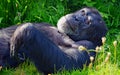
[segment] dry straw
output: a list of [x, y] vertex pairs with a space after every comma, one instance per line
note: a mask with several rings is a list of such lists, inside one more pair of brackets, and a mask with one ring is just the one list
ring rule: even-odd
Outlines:
[[0, 71], [1, 71], [2, 67], [1, 65], [0, 67]]
[[93, 65], [94, 57], [92, 56], [90, 56], [90, 59], [91, 63], [89, 65], [90, 70], [91, 69]]

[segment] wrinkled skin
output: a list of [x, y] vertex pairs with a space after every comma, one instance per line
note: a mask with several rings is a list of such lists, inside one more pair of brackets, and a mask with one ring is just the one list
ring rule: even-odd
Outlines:
[[[6, 28], [0, 30], [0, 66], [7, 67], [5, 66], [15, 67], [25, 60], [27, 58], [29, 58], [36, 66], [38, 70], [44, 72], [45, 74], [54, 72], [55, 65], [56, 65], [56, 69], [57, 71], [61, 69], [63, 67], [65, 67], [65, 69], [70, 70], [73, 68], [80, 68], [82, 69], [84, 64], [88, 65], [90, 62], [89, 56], [94, 56], [95, 58], [95, 52], [91, 52], [89, 53], [85, 51], [78, 50], [78, 48], [80, 45], [85, 46], [88, 50], [91, 49], [95, 49], [96, 46], [98, 46], [102, 45], [101, 40], [102, 37], [106, 35], [107, 31], [107, 26], [106, 28], [105, 24], [97, 10], [93, 8], [84, 8], [74, 13], [64, 16], [59, 20], [57, 25], [58, 27], [58, 29], [49, 25], [50, 24], [42, 23], [26, 23], [19, 25], [21, 27], [15, 26], [13, 26]], [[24, 59], [24, 55], [25, 53], [25, 57]], [[10, 57], [10, 55], [12, 56], [14, 57]], [[83, 11], [84, 9], [84, 13]], [[11, 38], [11, 42], [10, 40]]]
[[101, 38], [102, 36], [103, 38], [106, 34], [107, 30], [107, 28], [104, 21], [103, 20], [101, 16], [97, 10], [93, 8], [87, 7], [85, 8], [84, 8], [80, 10], [79, 10], [76, 12], [63, 16], [58, 22], [57, 27], [58, 25], [58, 30], [63, 33], [67, 34], [71, 39], [75, 41], [86, 40], [91, 41], [97, 46], [98, 46], [102, 45]]

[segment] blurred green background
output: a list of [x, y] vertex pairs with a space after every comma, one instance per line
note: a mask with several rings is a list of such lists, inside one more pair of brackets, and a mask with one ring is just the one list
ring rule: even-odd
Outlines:
[[99, 10], [104, 19], [106, 23], [110, 30], [111, 29], [118, 29], [120, 26], [120, 1], [118, 0], [0, 0], [0, 27], [4, 27], [21, 23], [26, 22], [47, 22], [51, 24], [56, 25], [57, 22], [60, 17], [68, 13], [70, 13], [80, 9], [83, 7], [88, 6], [93, 7]]
[[60, 17], [66, 14], [71, 13], [84, 7], [88, 6], [93, 7], [99, 10], [106, 23], [107, 27], [108, 25], [110, 35], [118, 34], [120, 25], [120, 1], [118, 0], [0, 0], [0, 28], [6, 27], [9, 26], [26, 22], [45, 22], [49, 23], [53, 25], [56, 25], [57, 22]]

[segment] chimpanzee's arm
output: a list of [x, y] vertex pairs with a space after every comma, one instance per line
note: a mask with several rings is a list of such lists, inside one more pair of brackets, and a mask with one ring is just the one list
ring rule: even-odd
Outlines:
[[66, 48], [66, 50], [62, 50], [54, 43], [45, 36], [44, 35], [44, 34], [36, 29], [31, 23], [28, 23], [22, 26], [17, 28], [11, 39], [11, 44], [10, 42], [11, 46], [10, 45], [11, 52], [10, 50], [11, 56], [15, 56], [22, 45], [22, 47], [26, 50], [22, 52], [26, 53], [24, 54], [29, 56], [28, 57], [34, 62], [34, 63], [39, 71], [41, 71], [45, 73], [53, 73], [54, 71], [58, 71], [62, 69], [60, 68], [65, 68], [66, 70], [70, 70], [74, 68], [83, 68], [83, 65], [90, 62], [89, 58], [89, 54], [85, 51], [81, 51], [71, 47], [72, 48]]

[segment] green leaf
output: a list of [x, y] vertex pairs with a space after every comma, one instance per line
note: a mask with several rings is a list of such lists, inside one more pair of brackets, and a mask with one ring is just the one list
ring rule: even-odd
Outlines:
[[4, 17], [0, 17], [0, 24], [2, 22], [3, 18]]
[[112, 0], [112, 2], [115, 2], [117, 0]]
[[87, 0], [89, 1], [84, 1], [83, 4], [86, 4], [88, 6], [93, 6], [97, 3], [95, 2], [94, 2]]
[[7, 0], [8, 3], [10, 3], [10, 0]]

